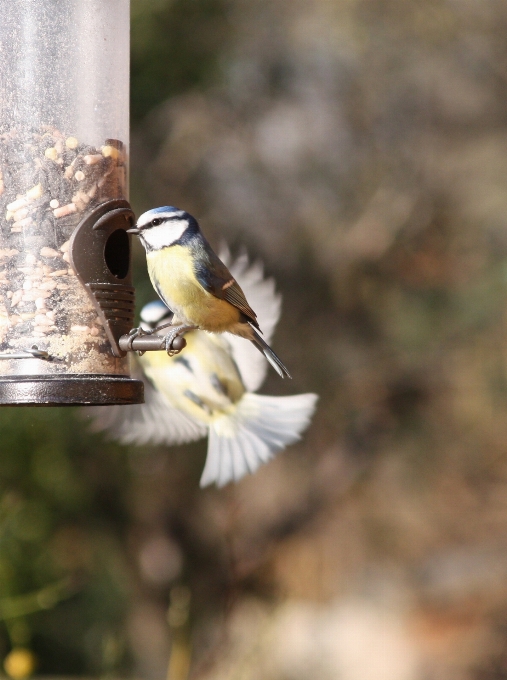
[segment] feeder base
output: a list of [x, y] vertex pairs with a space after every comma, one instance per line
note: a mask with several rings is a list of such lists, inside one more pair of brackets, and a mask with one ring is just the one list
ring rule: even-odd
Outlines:
[[26, 375], [20, 376], [4, 376], [0, 378], [0, 406], [25, 406], [118, 405], [137, 404], [144, 403], [144, 385], [142, 381], [120, 376], [85, 374], [62, 374], [51, 376]]

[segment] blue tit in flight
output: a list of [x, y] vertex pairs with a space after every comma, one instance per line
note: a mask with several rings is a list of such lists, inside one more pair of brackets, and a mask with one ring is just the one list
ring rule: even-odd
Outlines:
[[[173, 312], [172, 329], [166, 337], [166, 346], [169, 351], [175, 338], [195, 329], [216, 333], [226, 332], [249, 340], [265, 357], [281, 377], [291, 377], [286, 367], [257, 331], [261, 331], [257, 318], [243, 291], [229, 270], [214, 252], [202, 233], [196, 219], [186, 212], [170, 206], [166, 206], [147, 211], [139, 217], [135, 227], [127, 232], [138, 235], [146, 251], [148, 271], [152, 284], [163, 302]], [[138, 329], [133, 329], [132, 340]]]
[[[178, 444], [192, 441], [208, 436], [207, 458], [200, 482], [204, 486], [214, 483], [220, 486], [254, 472], [259, 466], [288, 445], [297, 441], [310, 422], [318, 397], [314, 394], [274, 397], [255, 394], [265, 377], [268, 365], [264, 356], [239, 337], [229, 333], [213, 334], [194, 329], [186, 334], [187, 347], [181, 354], [170, 356], [164, 352], [148, 352], [135, 361], [145, 383], [145, 405], [87, 407], [86, 414], [94, 418], [93, 429], [108, 430], [110, 435], [126, 444]], [[268, 342], [279, 318], [281, 301], [272, 279], [265, 279], [261, 265], [249, 263], [244, 254], [231, 263], [231, 270], [258, 311]], [[144, 306], [141, 316], [145, 330], [150, 330], [167, 319], [170, 312], [159, 300]], [[222, 258], [228, 261], [230, 255], [224, 254]]]

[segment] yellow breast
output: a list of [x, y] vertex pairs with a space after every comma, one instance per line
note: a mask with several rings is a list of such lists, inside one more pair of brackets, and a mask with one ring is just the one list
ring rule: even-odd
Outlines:
[[182, 246], [177, 245], [147, 253], [147, 261], [149, 274], [153, 285], [163, 300], [174, 313], [176, 318], [183, 323], [187, 323], [212, 332], [221, 332], [225, 331], [238, 322], [240, 315], [239, 310], [225, 300], [221, 300], [206, 291], [195, 277], [191, 253], [188, 249]]

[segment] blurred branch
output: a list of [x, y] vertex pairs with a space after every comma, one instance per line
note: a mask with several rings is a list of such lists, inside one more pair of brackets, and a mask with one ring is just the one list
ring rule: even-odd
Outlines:
[[21, 596], [0, 598], [0, 620], [6, 620], [24, 616], [52, 608], [61, 601], [69, 597], [76, 592], [76, 588], [71, 585], [70, 579], [66, 578], [44, 588]]

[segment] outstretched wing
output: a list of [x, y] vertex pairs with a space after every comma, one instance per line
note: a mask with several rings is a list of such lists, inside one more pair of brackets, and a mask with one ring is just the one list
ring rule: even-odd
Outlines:
[[206, 242], [198, 245], [203, 249], [199, 257], [195, 257], [195, 274], [197, 279], [204, 289], [216, 297], [225, 300], [240, 310], [255, 327], [259, 328], [256, 313], [249, 304], [245, 295], [242, 289], [229, 270]]
[[142, 370], [136, 362], [136, 368], [133, 372], [133, 376], [144, 381], [145, 389], [145, 404], [132, 405], [96, 406], [82, 409], [81, 413], [92, 418], [91, 430], [98, 431], [107, 430], [110, 436], [124, 444], [179, 444], [197, 440], [208, 435], [207, 426], [172, 406], [162, 394], [155, 389]]
[[[265, 278], [262, 264], [258, 261], [251, 264], [245, 252], [233, 260], [228, 249], [224, 245], [220, 251], [220, 256], [229, 267], [232, 275], [239, 281], [246, 296], [257, 312], [257, 318], [265, 339], [269, 344], [281, 313], [281, 295], [276, 293], [274, 280], [270, 278]], [[253, 392], [259, 388], [265, 378], [268, 368], [268, 364], [263, 354], [258, 351], [252, 343], [226, 332], [225, 336], [230, 345], [233, 356], [247, 390]]]

